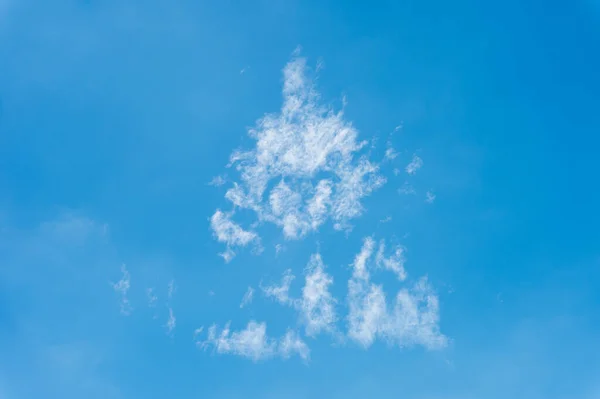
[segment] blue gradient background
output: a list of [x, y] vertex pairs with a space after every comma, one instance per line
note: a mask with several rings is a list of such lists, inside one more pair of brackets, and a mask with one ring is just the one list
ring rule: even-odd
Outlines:
[[[0, 399], [45, 398], [215, 398], [600, 399], [600, 279], [598, 175], [600, 171], [600, 8], [595, 1], [321, 1], [58, 1], [0, 0]], [[413, 184], [420, 194], [432, 188], [438, 198], [429, 206], [422, 198], [397, 195], [404, 179], [388, 173], [388, 184], [365, 201], [367, 211], [348, 238], [326, 226], [320, 234], [289, 244], [283, 256], [275, 257], [273, 245], [282, 241], [274, 232], [266, 237], [265, 252], [260, 258], [244, 251], [227, 266], [216, 254], [223, 249], [210, 235], [208, 217], [223, 204], [223, 190], [206, 184], [222, 171], [233, 148], [252, 145], [244, 130], [265, 113], [278, 111], [281, 100], [281, 70], [298, 44], [312, 65], [325, 61], [317, 82], [326, 102], [339, 105], [342, 93], [347, 97], [346, 115], [367, 139], [377, 137], [381, 145], [401, 121], [403, 132], [393, 137], [400, 169], [416, 151], [425, 161]], [[193, 329], [215, 322], [242, 329], [250, 318], [267, 321], [275, 333], [294, 320], [289, 311], [258, 297], [251, 308], [239, 310], [242, 294], [264, 276], [277, 278], [285, 267], [301, 268], [318, 246], [341, 291], [348, 265], [359, 250], [363, 235], [404, 237], [410, 275], [427, 275], [440, 296], [442, 331], [453, 340], [445, 351], [401, 350], [378, 343], [368, 350], [332, 347], [325, 336], [311, 342], [311, 362], [273, 360], [256, 364], [238, 357], [214, 355], [194, 348]], [[109, 282], [118, 280], [124, 262], [133, 276], [130, 296], [135, 312], [123, 318]], [[165, 336], [167, 283], [174, 278], [179, 288], [172, 301], [178, 324], [173, 337]], [[160, 299], [156, 311], [146, 309], [144, 288], [154, 286]]]

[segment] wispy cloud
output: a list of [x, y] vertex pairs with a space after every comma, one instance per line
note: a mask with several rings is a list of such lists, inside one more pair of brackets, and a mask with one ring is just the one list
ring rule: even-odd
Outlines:
[[386, 160], [391, 160], [395, 159], [398, 155], [398, 154], [393, 147], [392, 144], [391, 140], [388, 140], [387, 144], [386, 145], [387, 148], [386, 149], [385, 156], [384, 156]]
[[177, 287], [174, 279], [170, 281], [167, 286], [167, 301], [168, 311], [169, 315], [165, 326], [167, 333], [167, 335], [172, 336], [176, 327], [176, 318], [173, 309], [170, 305], [174, 295], [177, 291]]
[[311, 256], [305, 271], [305, 282], [300, 298], [295, 299], [289, 298], [289, 291], [291, 284], [295, 277], [289, 269], [285, 271], [280, 284], [263, 287], [261, 288], [266, 296], [275, 298], [280, 304], [290, 306], [299, 312], [299, 322], [305, 326], [305, 332], [307, 336], [314, 336], [323, 331], [334, 332], [337, 319], [335, 308], [336, 301], [329, 291], [329, 287], [333, 282], [333, 278], [325, 272], [325, 266], [319, 253]]
[[315, 70], [317, 73], [325, 68], [325, 63], [323, 59], [324, 58], [319, 57], [317, 60], [316, 66]]
[[379, 244], [379, 248], [376, 257], [376, 263], [377, 267], [385, 269], [391, 271], [396, 274], [397, 278], [401, 281], [405, 280], [407, 276], [404, 267], [405, 258], [404, 257], [404, 250], [401, 246], [396, 246], [393, 251], [392, 255], [388, 256], [385, 255], [385, 251], [386, 247], [385, 240], [380, 240]]
[[120, 310], [123, 315], [130, 315], [133, 309], [128, 298], [128, 292], [130, 288], [130, 274], [125, 265], [122, 265], [121, 268], [122, 278], [116, 283], [112, 284], [113, 288], [120, 298]]
[[195, 329], [194, 332], [193, 337], [194, 341], [196, 341], [199, 335], [204, 331], [204, 327], [202, 326], [200, 327]]
[[211, 218], [211, 226], [218, 241], [225, 243], [227, 247], [226, 251], [220, 255], [228, 262], [235, 256], [235, 254], [231, 247], [240, 246], [245, 246], [252, 242], [256, 242], [258, 238], [257, 234], [251, 231], [247, 231], [243, 229], [236, 223], [231, 220], [230, 214], [217, 210]]
[[[306, 60], [296, 54], [283, 70], [283, 103], [279, 112], [263, 116], [248, 133], [255, 142], [254, 148], [234, 151], [227, 167], [234, 167], [240, 177], [232, 182], [224, 197], [234, 206], [231, 212], [216, 210], [211, 219], [211, 227], [217, 240], [227, 247], [221, 255], [228, 262], [234, 257], [236, 248], [261, 243], [255, 226], [269, 222], [279, 227], [287, 240], [301, 239], [329, 221], [338, 230], [350, 230], [352, 220], [364, 214], [363, 199], [387, 181], [379, 172], [379, 165], [370, 161], [364, 153], [368, 142], [359, 140], [357, 131], [344, 117], [343, 110], [337, 111], [320, 104], [320, 96], [310, 76]], [[448, 339], [439, 332], [438, 301], [424, 277], [411, 287], [400, 289], [389, 305], [383, 287], [371, 282], [371, 272], [383, 270], [393, 273], [400, 282], [407, 280], [403, 247], [397, 246], [388, 248], [384, 240], [377, 242], [369, 236], [353, 263], [352, 276], [348, 282], [347, 336], [367, 348], [378, 338], [400, 346], [421, 345], [431, 349], [445, 346]], [[260, 287], [265, 296], [295, 310], [305, 335], [312, 337], [322, 332], [334, 333], [338, 331], [337, 301], [330, 292], [334, 280], [327, 272], [319, 253], [312, 255], [304, 271], [304, 284], [300, 296], [290, 297], [290, 290], [295, 277], [290, 268], [285, 271], [279, 283]], [[289, 330], [284, 337], [277, 339], [267, 336], [266, 323], [250, 321], [245, 329], [231, 332], [229, 323], [221, 331], [214, 325], [209, 328], [208, 337], [200, 346], [211, 346], [219, 353], [231, 353], [250, 358], [255, 361], [277, 356], [287, 357], [293, 353], [308, 359], [308, 348], [295, 331]], [[249, 210], [257, 217], [248, 230], [233, 219], [240, 209]], [[424, 165], [422, 159], [415, 154], [405, 169], [406, 174], [413, 175]], [[250, 286], [241, 301], [240, 308], [247, 306], [253, 300], [254, 290]], [[392, 160], [398, 156], [388, 141], [385, 159]], [[414, 195], [415, 189], [406, 182], [400, 192]], [[213, 180], [213, 185], [225, 184], [224, 179]], [[276, 246], [277, 254], [282, 246]]]
[[291, 357], [292, 355], [297, 354], [304, 360], [308, 360], [310, 356], [310, 350], [307, 344], [299, 337], [298, 333], [290, 329], [289, 328], [284, 337], [280, 340], [279, 347], [279, 353], [282, 358], [286, 359]]
[[254, 290], [252, 287], [248, 287], [248, 288], [242, 299], [241, 303], [240, 304], [240, 308], [243, 308], [251, 303], [253, 299], [254, 294]]
[[421, 158], [415, 154], [412, 159], [410, 163], [406, 166], [405, 170], [409, 175], [413, 175], [423, 166], [423, 162]]
[[360, 251], [356, 256], [353, 265], [353, 277], [357, 279], [366, 280], [370, 279], [369, 273], [367, 269], [367, 263], [369, 259], [373, 254], [375, 247], [375, 242], [370, 236], [364, 239], [363, 245]]
[[288, 358], [295, 354], [306, 360], [309, 356], [310, 351], [308, 347], [300, 338], [296, 333], [290, 330], [280, 339], [275, 339], [267, 335], [267, 325], [263, 322], [250, 321], [245, 329], [232, 332], [228, 322], [220, 332], [215, 324], [208, 329], [208, 335], [206, 340], [198, 342], [199, 347], [206, 349], [212, 346], [217, 354], [232, 354], [237, 355], [251, 359], [256, 362], [278, 356], [284, 358]]
[[263, 292], [265, 296], [274, 298], [278, 302], [281, 304], [286, 305], [290, 304], [292, 302], [289, 296], [289, 291], [291, 284], [295, 277], [292, 273], [291, 268], [284, 271], [282, 278], [281, 283], [277, 285], [273, 285], [263, 286], [261, 282], [260, 287]]
[[416, 194], [416, 192], [414, 188], [410, 183], [406, 182], [398, 189], [398, 191], [399, 193], [405, 195], [412, 195]]
[[385, 156], [386, 159], [391, 160], [395, 159], [398, 155], [398, 154], [392, 147], [386, 149]]
[[[229, 165], [234, 165], [241, 176], [241, 182], [234, 182], [225, 197], [237, 207], [252, 210], [260, 221], [272, 222], [281, 228], [285, 237], [289, 239], [298, 239], [317, 229], [328, 220], [332, 220], [336, 229], [347, 229], [350, 221], [363, 213], [362, 199], [386, 182], [378, 172], [378, 166], [359, 153], [366, 143], [358, 141], [358, 131], [345, 119], [342, 111], [335, 112], [331, 109], [319, 104], [319, 95], [307, 72], [306, 59], [297, 56], [284, 67], [283, 104], [279, 113], [265, 115], [248, 134], [256, 141], [256, 147], [248, 151], [236, 151], [231, 156]], [[228, 239], [217, 233], [219, 240], [227, 243]], [[269, 191], [271, 181], [275, 183]]]
[[426, 197], [425, 201], [430, 204], [431, 204], [435, 201], [436, 197], [436, 195], [431, 191], [427, 191], [426, 193]]
[[207, 184], [211, 186], [219, 187], [227, 183], [227, 180], [226, 175], [217, 175], [219, 176], [216, 176]]
[[[392, 303], [388, 303], [383, 287], [371, 282], [371, 272], [386, 271], [393, 273], [401, 283], [406, 281], [407, 275], [405, 268], [404, 248], [397, 245], [388, 247], [383, 239], [376, 241], [371, 237], [366, 237], [352, 264], [352, 273], [348, 283], [347, 303], [348, 311], [346, 318], [347, 330], [343, 335], [367, 349], [376, 339], [382, 339], [392, 345], [403, 347], [419, 345], [433, 350], [446, 347], [448, 340], [440, 331], [438, 298], [428, 283], [427, 278], [421, 278], [410, 286], [401, 288], [396, 294]], [[265, 296], [272, 298], [282, 305], [292, 308], [298, 313], [298, 324], [304, 327], [304, 334], [312, 338], [323, 331], [338, 337], [342, 334], [338, 326], [337, 301], [330, 291], [334, 279], [326, 272], [321, 255], [317, 253], [312, 255], [304, 271], [304, 285], [299, 297], [290, 297], [290, 290], [295, 277], [290, 269], [284, 271], [280, 283], [264, 286], [261, 282], [260, 287]], [[308, 348], [295, 332], [289, 330], [285, 336], [279, 339], [270, 338], [266, 332], [266, 323], [251, 321], [245, 329], [237, 332], [231, 332], [228, 323], [220, 332], [214, 324], [209, 330], [207, 339], [199, 344], [203, 347], [212, 346], [219, 353], [231, 353], [250, 358], [256, 361], [277, 356], [287, 357], [293, 353], [308, 359]], [[249, 287], [239, 307], [244, 307], [253, 298], [254, 290]]]
[[[447, 338], [439, 332], [439, 307], [438, 300], [428, 284], [426, 278], [422, 278], [410, 289], [403, 288], [397, 293], [395, 302], [392, 307], [388, 307], [385, 294], [382, 286], [370, 283], [370, 276], [368, 272], [369, 265], [374, 253], [375, 243], [371, 237], [365, 239], [362, 249], [355, 259], [353, 265], [353, 274], [348, 283], [348, 337], [366, 348], [370, 346], [378, 337], [401, 347], [407, 346], [420, 345], [430, 349], [436, 349], [446, 346]], [[376, 264], [379, 256], [375, 255]]]
[[169, 316], [167, 322], [165, 326], [167, 333], [167, 335], [172, 335], [176, 327], [176, 318], [172, 309], [173, 308], [169, 308], [168, 310], [169, 312]]
[[336, 300], [334, 299], [329, 291], [329, 287], [333, 282], [333, 278], [324, 271], [325, 267], [319, 254], [312, 255], [306, 270], [305, 284], [302, 290], [302, 297], [297, 306], [300, 312], [302, 324], [305, 324], [305, 331], [307, 336], [314, 336], [323, 330], [328, 331], [333, 331], [335, 323], [337, 319], [335, 309]]
[[285, 247], [281, 244], [276, 244], [275, 247], [275, 255], [278, 256], [281, 252], [285, 250]]

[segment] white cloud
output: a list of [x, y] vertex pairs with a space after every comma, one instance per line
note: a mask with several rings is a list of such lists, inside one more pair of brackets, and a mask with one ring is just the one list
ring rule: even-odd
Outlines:
[[313, 254], [305, 270], [305, 282], [300, 298], [295, 299], [289, 298], [289, 290], [292, 282], [295, 277], [288, 268], [284, 273], [281, 284], [263, 287], [260, 287], [266, 296], [275, 298], [280, 304], [292, 307], [299, 312], [299, 322], [304, 325], [306, 335], [310, 336], [314, 336], [323, 331], [334, 332], [337, 319], [335, 308], [336, 301], [329, 291], [329, 287], [333, 282], [332, 277], [324, 271], [325, 267], [320, 254]]
[[372, 255], [375, 247], [375, 241], [370, 237], [364, 238], [364, 242], [360, 252], [355, 258], [353, 265], [353, 277], [357, 279], [368, 280], [369, 276], [367, 268], [367, 262]]
[[305, 284], [302, 290], [302, 298], [298, 303], [297, 307], [300, 312], [301, 321], [305, 326], [306, 335], [313, 336], [322, 331], [333, 331], [335, 323], [337, 319], [335, 309], [336, 300], [334, 299], [329, 291], [329, 287], [333, 282], [333, 278], [324, 271], [325, 266], [319, 254], [312, 255], [306, 270]]
[[212, 346], [217, 353], [222, 354], [233, 354], [248, 358], [254, 361], [263, 360], [278, 356], [285, 359], [296, 353], [302, 358], [306, 360], [309, 356], [309, 350], [307, 345], [301, 340], [297, 334], [289, 330], [281, 339], [277, 340], [268, 336], [266, 330], [266, 322], [259, 323], [255, 321], [250, 321], [244, 330], [231, 332], [229, 323], [219, 332], [216, 325], [212, 325], [208, 330], [208, 336], [206, 340], [198, 343], [201, 348], [205, 349]]
[[427, 191], [426, 194], [426, 202], [431, 204], [432, 203], [435, 201], [436, 197], [436, 196], [433, 192], [429, 191]]
[[415, 154], [412, 159], [410, 163], [405, 168], [406, 172], [410, 175], [414, 175], [423, 165], [423, 163], [422, 159]]
[[348, 303], [349, 307], [348, 322], [348, 336], [359, 343], [366, 348], [370, 346], [376, 338], [383, 330], [387, 317], [387, 311], [385, 295], [381, 286], [373, 284], [369, 285], [367, 280], [360, 279], [355, 277], [348, 282]]
[[400, 346], [404, 346], [421, 345], [429, 349], [437, 349], [445, 347], [448, 341], [447, 337], [441, 334], [439, 330], [439, 300], [428, 283], [427, 278], [423, 277], [410, 289], [403, 289], [397, 294], [395, 306], [388, 320], [388, 324], [384, 330], [387, 338]]
[[392, 147], [388, 147], [386, 150], [385, 155], [385, 159], [391, 160], [395, 159], [398, 155], [398, 153]]
[[380, 220], [380, 223], [388, 223], [392, 221], [392, 217], [388, 215], [389, 216], [387, 216], [383, 219]]
[[241, 303], [240, 304], [240, 308], [243, 308], [248, 305], [252, 302], [254, 293], [254, 289], [252, 287], [248, 287], [248, 288], [242, 299]]
[[235, 254], [231, 248], [233, 246], [245, 246], [254, 241], [258, 240], [256, 233], [242, 229], [239, 225], [231, 220], [230, 214], [217, 210], [211, 218], [211, 226], [218, 241], [225, 243], [227, 247], [226, 251], [220, 255], [225, 259], [226, 263], [231, 260], [235, 255]]
[[261, 286], [263, 285], [261, 283], [260, 287], [263, 292], [265, 296], [274, 298], [278, 302], [281, 304], [286, 305], [290, 304], [292, 302], [289, 296], [289, 290], [292, 282], [295, 278], [290, 269], [284, 271], [280, 285]]
[[376, 263], [377, 267], [386, 269], [395, 273], [400, 281], [404, 281], [406, 278], [406, 273], [404, 267], [405, 258], [404, 257], [404, 250], [401, 246], [396, 246], [392, 255], [388, 257], [385, 256], [385, 241], [380, 239], [379, 247], [378, 251], [376, 255]]
[[[424, 277], [410, 287], [403, 287], [397, 293], [392, 302], [388, 303], [383, 287], [371, 282], [371, 272], [386, 270], [394, 273], [399, 281], [405, 281], [407, 276], [404, 266], [404, 249], [398, 245], [387, 249], [384, 239], [377, 242], [371, 237], [366, 237], [360, 251], [356, 256], [352, 265], [352, 275], [348, 282], [348, 294], [347, 337], [368, 349], [378, 338], [398, 347], [422, 346], [431, 350], [445, 347], [448, 341], [439, 329], [439, 300]], [[260, 286], [265, 295], [274, 299], [281, 304], [290, 307], [298, 312], [298, 323], [304, 327], [306, 336], [313, 337], [323, 331], [336, 335], [337, 329], [336, 300], [329, 290], [334, 280], [326, 272], [322, 257], [318, 253], [312, 255], [304, 271], [305, 281], [300, 298], [290, 298], [290, 288], [295, 277], [289, 269], [284, 272], [280, 284]], [[247, 357], [255, 361], [279, 356], [286, 358], [295, 353], [306, 360], [309, 356], [309, 349], [296, 333], [290, 330], [280, 339], [270, 338], [266, 332], [266, 324], [251, 321], [244, 330], [231, 332], [228, 323], [220, 332], [214, 324], [208, 331], [208, 338], [199, 345], [205, 348], [212, 345], [218, 353], [229, 353]], [[250, 286], [242, 301], [241, 307], [250, 302], [254, 291]]]
[[416, 192], [414, 188], [410, 183], [406, 182], [405, 182], [402, 187], [398, 189], [398, 192], [401, 194], [408, 195], [412, 195], [416, 194]]
[[281, 340], [279, 344], [279, 350], [280, 356], [286, 359], [290, 357], [294, 354], [298, 354], [302, 359], [307, 360], [310, 356], [310, 350], [306, 343], [300, 338], [296, 332], [292, 330], [288, 330], [284, 336]]
[[202, 325], [201, 327], [197, 328], [194, 330], [193, 339], [196, 340], [198, 336], [199, 335], [204, 331], [204, 327]]
[[120, 310], [123, 315], [130, 315], [133, 309], [128, 298], [128, 292], [130, 288], [130, 275], [125, 265], [122, 265], [121, 268], [122, 278], [116, 283], [112, 284], [114, 290], [120, 297]]
[[169, 316], [167, 322], [165, 326], [167, 331], [167, 334], [170, 335], [172, 334], [176, 326], [176, 318], [174, 315], [172, 308], [169, 308]]
[[[339, 229], [348, 228], [350, 220], [359, 216], [364, 212], [361, 200], [386, 182], [378, 173], [378, 166], [359, 154], [367, 142], [357, 140], [358, 132], [345, 118], [342, 111], [337, 112], [319, 104], [319, 94], [306, 72], [306, 62], [304, 58], [294, 58], [284, 67], [283, 104], [279, 113], [265, 115], [248, 134], [257, 142], [255, 148], [247, 151], [235, 151], [230, 158], [230, 166], [234, 164], [241, 176], [241, 181], [234, 183], [224, 196], [236, 206], [254, 211], [259, 221], [267, 221], [280, 227], [286, 239], [298, 239], [317, 229], [328, 220], [332, 220], [335, 227]], [[269, 189], [272, 182], [277, 183]]]
[[250, 321], [245, 329], [238, 332], [231, 332], [229, 322], [220, 333], [215, 325], [211, 326], [208, 330], [208, 335], [207, 340], [201, 343], [201, 347], [205, 348], [212, 345], [217, 353], [224, 354], [233, 354], [249, 358], [255, 361], [271, 357], [275, 354], [276, 348], [276, 344], [273, 339], [268, 337], [266, 333], [266, 323], [258, 323], [254, 321]]
[[224, 259], [225, 263], [229, 263], [235, 256], [236, 255], [234, 251], [230, 248], [228, 248], [223, 252], [218, 254]]
[[278, 256], [281, 252], [285, 250], [285, 247], [281, 244], [276, 244], [275, 247], [275, 255]]
[[[348, 324], [348, 336], [365, 348], [369, 347], [377, 338], [381, 338], [392, 344], [402, 347], [408, 346], [421, 345], [429, 349], [436, 349], [444, 347], [447, 343], [447, 338], [439, 332], [439, 307], [438, 300], [428, 284], [426, 278], [422, 278], [410, 289], [403, 288], [397, 293], [395, 302], [391, 308], [388, 306], [382, 286], [371, 283], [368, 268], [374, 251], [375, 243], [371, 237], [365, 239], [362, 249], [355, 259], [353, 266], [353, 274], [348, 283], [348, 300], [349, 312], [347, 320]], [[402, 253], [395, 252], [389, 260], [393, 258], [391, 270], [396, 271], [402, 281], [406, 276], [401, 265]], [[382, 245], [375, 257], [375, 267], [380, 263], [385, 267], [385, 257], [380, 254]]]
[[211, 219], [211, 225], [219, 241], [225, 243], [229, 246], [244, 246], [255, 240], [258, 236], [253, 232], [243, 230], [241, 227], [230, 219], [230, 215], [217, 210]]
[[315, 71], [318, 72], [325, 68], [325, 63], [323, 59], [322, 58], [318, 58], [316, 66]]
[[223, 185], [227, 183], [227, 180], [226, 175], [218, 175], [220, 176], [215, 176], [208, 184], [208, 185], [218, 187]]

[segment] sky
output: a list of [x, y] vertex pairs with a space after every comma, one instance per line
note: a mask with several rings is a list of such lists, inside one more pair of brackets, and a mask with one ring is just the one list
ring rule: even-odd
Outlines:
[[333, 0], [192, 1], [0, 0], [0, 399], [260, 398], [547, 399], [600, 399], [600, 220], [599, 157], [600, 137], [600, 4], [595, 0], [482, 2], [426, 0], [357, 2]]

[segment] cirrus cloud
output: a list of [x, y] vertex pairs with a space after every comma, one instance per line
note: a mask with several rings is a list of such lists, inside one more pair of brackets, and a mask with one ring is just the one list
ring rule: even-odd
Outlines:
[[231, 331], [229, 322], [220, 331], [216, 325], [209, 327], [206, 341], [198, 341], [198, 346], [203, 349], [212, 347], [216, 353], [223, 354], [233, 354], [248, 358], [256, 362], [278, 356], [286, 359], [295, 354], [306, 360], [309, 358], [310, 351], [308, 347], [293, 330], [288, 330], [284, 336], [279, 339], [275, 339], [267, 335], [267, 326], [265, 322], [250, 321], [245, 328], [239, 331]]
[[[330, 219], [335, 228], [340, 230], [349, 228], [351, 220], [361, 215], [364, 211], [362, 199], [384, 184], [386, 180], [379, 172], [379, 166], [360, 153], [367, 141], [358, 141], [358, 131], [344, 117], [343, 111], [336, 111], [320, 104], [320, 96], [309, 76], [305, 58], [295, 57], [284, 67], [283, 104], [278, 113], [268, 114], [257, 121], [256, 126], [249, 130], [249, 135], [256, 142], [253, 149], [236, 151], [231, 155], [229, 166], [234, 166], [240, 175], [240, 181], [234, 182], [224, 196], [234, 207], [253, 211], [259, 222], [272, 223], [280, 227], [286, 239], [299, 239], [316, 230]], [[224, 233], [224, 214], [217, 209], [212, 226], [218, 240], [227, 244], [227, 250], [223, 256], [228, 261], [235, 255], [231, 247], [242, 246], [257, 238], [255, 233], [246, 231], [229, 219], [227, 224], [229, 233]]]
[[[447, 346], [448, 338], [439, 332], [439, 306], [438, 299], [425, 278], [421, 278], [410, 288], [403, 288], [397, 293], [392, 307], [388, 306], [385, 293], [382, 286], [370, 282], [369, 268], [373, 268], [372, 262], [375, 246], [374, 240], [369, 237], [364, 240], [363, 246], [352, 265], [353, 269], [352, 277], [348, 282], [348, 302], [349, 312], [347, 318], [349, 338], [366, 348], [372, 345], [376, 338], [381, 338], [392, 344], [402, 347], [420, 345], [430, 349], [437, 349]], [[377, 265], [383, 256], [378, 252], [375, 256]], [[399, 276], [402, 280], [407, 277], [402, 268], [402, 272]], [[398, 272], [400, 266], [395, 266], [389, 269]], [[397, 259], [397, 252], [392, 255], [392, 259]]]

